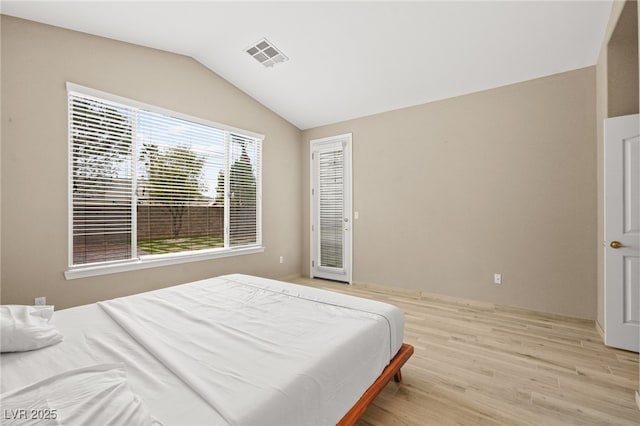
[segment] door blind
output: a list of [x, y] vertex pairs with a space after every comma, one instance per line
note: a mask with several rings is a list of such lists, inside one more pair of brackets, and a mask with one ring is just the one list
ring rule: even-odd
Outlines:
[[319, 229], [320, 245], [319, 258], [320, 266], [336, 268], [343, 268], [344, 264], [343, 249], [344, 236], [343, 232], [344, 224], [343, 200], [344, 196], [343, 190], [344, 186], [344, 161], [343, 150], [338, 150], [319, 153]]

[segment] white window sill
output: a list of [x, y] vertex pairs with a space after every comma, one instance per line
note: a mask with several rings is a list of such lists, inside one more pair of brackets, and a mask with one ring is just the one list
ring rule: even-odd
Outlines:
[[264, 252], [264, 247], [260, 246], [254, 247], [220, 250], [220, 249], [208, 251], [203, 253], [193, 252], [148, 256], [138, 259], [108, 264], [73, 267], [64, 272], [65, 279], [69, 280], [115, 273], [145, 269], [150, 268], [199, 261], [215, 259], [233, 256], [261, 253]]

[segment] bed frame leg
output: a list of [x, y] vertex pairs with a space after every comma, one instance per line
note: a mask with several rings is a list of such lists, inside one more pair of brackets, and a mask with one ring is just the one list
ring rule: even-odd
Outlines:
[[400, 383], [402, 381], [402, 377], [401, 370], [398, 370], [394, 376], [393, 378], [396, 383]]

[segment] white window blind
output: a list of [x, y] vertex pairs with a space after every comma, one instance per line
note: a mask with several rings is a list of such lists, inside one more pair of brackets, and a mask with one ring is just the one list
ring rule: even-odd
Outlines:
[[319, 197], [320, 221], [319, 225], [320, 247], [320, 266], [339, 268], [343, 268], [344, 259], [343, 252], [343, 239], [344, 215], [343, 208], [344, 158], [342, 149], [333, 151], [319, 152]]
[[224, 202], [216, 203], [218, 173], [225, 169], [225, 131], [147, 111], [139, 110], [137, 116], [137, 143], [139, 163], [137, 171], [138, 229], [138, 256], [162, 254], [224, 247]]
[[76, 264], [110, 261], [130, 258], [132, 251], [132, 162], [132, 147], [133, 121], [130, 109], [97, 100], [70, 95], [69, 101], [70, 127], [72, 162], [72, 204], [73, 226], [72, 243], [74, 248], [72, 262]]
[[237, 247], [261, 246], [261, 139], [183, 116], [177, 117], [147, 108], [142, 108], [133, 101], [131, 105], [69, 90], [71, 216], [70, 261], [71, 267], [117, 261], [152, 259], [158, 256], [184, 255], [192, 252], [232, 250]]
[[260, 174], [259, 163], [255, 160], [261, 155], [259, 143], [254, 139], [235, 134], [230, 134], [230, 160], [228, 198], [228, 203], [230, 210], [229, 242], [232, 247], [248, 245], [259, 243], [258, 216], [258, 197], [260, 193], [259, 182], [256, 178]]

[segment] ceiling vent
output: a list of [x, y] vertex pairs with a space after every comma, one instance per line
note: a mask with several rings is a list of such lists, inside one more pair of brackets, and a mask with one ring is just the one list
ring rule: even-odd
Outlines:
[[285, 55], [266, 39], [262, 39], [250, 47], [246, 49], [246, 52], [266, 67], [273, 67], [275, 64], [287, 61], [288, 59]]

